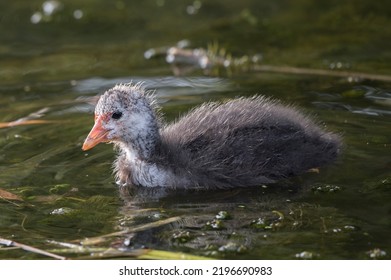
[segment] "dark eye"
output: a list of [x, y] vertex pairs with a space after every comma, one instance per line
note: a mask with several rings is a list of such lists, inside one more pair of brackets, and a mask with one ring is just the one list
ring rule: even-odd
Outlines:
[[116, 111], [118, 112], [114, 112], [112, 115], [112, 118], [115, 119], [120, 119], [122, 116], [122, 112]]

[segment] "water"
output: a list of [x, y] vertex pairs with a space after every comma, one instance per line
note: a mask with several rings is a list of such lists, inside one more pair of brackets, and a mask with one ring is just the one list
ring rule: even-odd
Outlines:
[[[282, 1], [215, 1], [211, 2], [189, 1], [99, 1], [94, 3], [75, 1], [60, 2], [26, 1], [0, 2], [0, 10], [4, 11], [0, 23], [2, 42], [0, 49], [0, 122], [10, 122], [25, 117], [52, 122], [0, 128], [0, 190], [15, 194], [22, 200], [0, 199], [0, 237], [26, 244], [72, 258], [94, 258], [143, 255], [142, 247], [203, 257], [234, 259], [352, 259], [389, 258], [391, 251], [389, 236], [391, 232], [391, 124], [391, 89], [389, 82], [281, 73], [266, 73], [242, 69], [206, 74], [200, 70], [176, 78], [163, 57], [147, 60], [143, 56], [147, 49], [172, 46], [182, 39], [189, 39], [192, 48], [205, 47], [210, 43], [216, 42], [236, 57], [262, 55], [264, 64], [344, 70], [389, 75], [390, 70], [390, 4], [385, 1], [357, 1], [353, 4], [328, 1], [298, 1], [294, 4]], [[143, 80], [148, 88], [155, 89], [167, 121], [171, 121], [201, 102], [262, 94], [292, 103], [318, 118], [330, 130], [342, 134], [344, 141], [344, 154], [334, 166], [274, 186], [207, 192], [170, 192], [165, 194], [142, 191], [131, 194], [120, 193], [111, 174], [111, 164], [115, 156], [110, 145], [100, 145], [88, 152], [81, 151], [81, 146], [93, 122], [94, 97], [117, 83]], [[0, 259], [36, 259], [44, 256], [4, 246], [0, 248]], [[109, 248], [119, 249], [112, 255], [97, 255]], [[70, 248], [70, 244], [79, 245], [83, 240], [82, 247]], [[120, 232], [111, 236], [95, 237]]]

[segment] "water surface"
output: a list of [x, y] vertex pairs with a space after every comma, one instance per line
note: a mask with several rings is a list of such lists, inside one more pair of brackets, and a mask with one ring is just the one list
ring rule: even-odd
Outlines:
[[[390, 4], [386, 1], [357, 1], [350, 3], [335, 1], [181, 1], [81, 1], [51, 2], [60, 4], [51, 13], [45, 12], [44, 1], [0, 3], [0, 31], [2, 38], [0, 49], [0, 122], [11, 122], [25, 117], [54, 122], [0, 128], [0, 189], [18, 195], [21, 200], [0, 199], [0, 236], [72, 258], [106, 258], [111, 256], [97, 254], [112, 248], [119, 254], [139, 255], [137, 249], [146, 248], [223, 259], [294, 259], [298, 258], [349, 259], [389, 258], [391, 251], [390, 235], [391, 231], [391, 87], [389, 82], [283, 73], [264, 73], [247, 69], [223, 70], [216, 74], [197, 70], [176, 78], [163, 57], [146, 60], [143, 53], [148, 49], [175, 45], [180, 40], [189, 39], [191, 48], [204, 47], [215, 41], [235, 57], [262, 55], [261, 64], [296, 66], [391, 75]], [[92, 125], [95, 97], [117, 83], [142, 80], [148, 88], [154, 89], [167, 121], [173, 120], [191, 108], [207, 101], [263, 94], [295, 105], [315, 117], [330, 130], [341, 134], [344, 140], [344, 153], [335, 165], [279, 184], [254, 188], [207, 192], [169, 192], [164, 194], [151, 191], [141, 191], [127, 195], [119, 192], [110, 170], [114, 155], [111, 145], [100, 145], [87, 153], [80, 148]], [[3, 246], [0, 250], [0, 259], [35, 259], [43, 256]], [[94, 244], [85, 243], [79, 249], [69, 248], [69, 244], [81, 245], [79, 241], [126, 230], [130, 232], [93, 240]]]

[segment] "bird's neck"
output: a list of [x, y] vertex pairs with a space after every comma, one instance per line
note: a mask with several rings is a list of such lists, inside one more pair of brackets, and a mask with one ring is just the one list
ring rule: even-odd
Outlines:
[[133, 133], [136, 133], [124, 141], [126, 142], [120, 144], [121, 149], [124, 150], [129, 160], [138, 160], [149, 161], [152, 157], [160, 143], [161, 139], [160, 138], [159, 126], [157, 121], [154, 115], [151, 115], [150, 118], [143, 118], [137, 123], [137, 127], [133, 127]]

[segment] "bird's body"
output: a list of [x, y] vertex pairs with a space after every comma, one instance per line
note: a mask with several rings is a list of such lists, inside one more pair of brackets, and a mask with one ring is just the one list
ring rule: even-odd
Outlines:
[[316, 168], [332, 162], [338, 155], [341, 144], [339, 137], [323, 130], [308, 118], [293, 108], [261, 96], [235, 99], [224, 103], [206, 103], [196, 108], [172, 124], [162, 126], [160, 116], [156, 109], [153, 98], [137, 85], [119, 85], [108, 91], [101, 97], [95, 111], [96, 123], [82, 149], [90, 149], [100, 142], [113, 141], [119, 149], [119, 155], [113, 166], [120, 185], [132, 185], [148, 187], [185, 188], [225, 188], [254, 186], [273, 182], [303, 173], [312, 168]]

